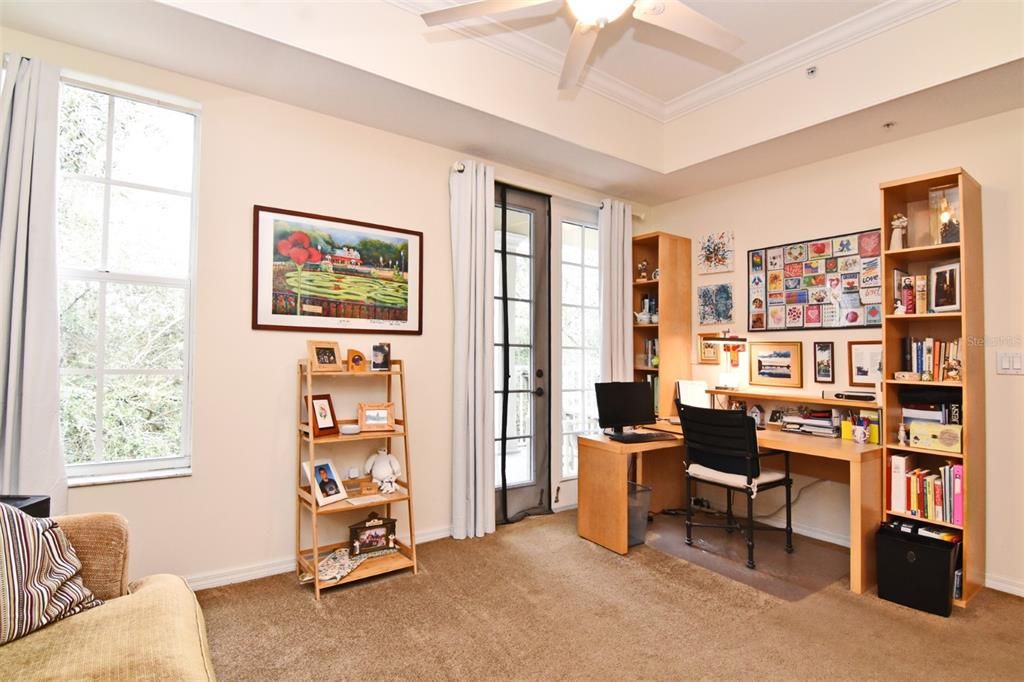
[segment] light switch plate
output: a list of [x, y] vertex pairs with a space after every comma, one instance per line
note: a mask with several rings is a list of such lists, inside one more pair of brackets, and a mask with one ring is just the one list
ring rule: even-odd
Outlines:
[[1024, 375], [1024, 355], [1020, 352], [997, 352], [997, 356], [996, 373], [1006, 375]]

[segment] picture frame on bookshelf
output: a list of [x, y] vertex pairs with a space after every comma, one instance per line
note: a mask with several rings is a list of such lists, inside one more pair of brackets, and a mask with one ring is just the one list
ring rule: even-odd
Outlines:
[[835, 383], [834, 352], [834, 342], [814, 342], [814, 382], [819, 383], [830, 384]]
[[330, 394], [319, 394], [309, 397], [309, 418], [311, 430], [313, 437], [336, 435], [340, 432]]
[[721, 333], [710, 332], [708, 333], [698, 333], [698, 360], [699, 364], [708, 364], [717, 365], [720, 361], [721, 344], [712, 342], [711, 339], [717, 338], [721, 338]]
[[306, 462], [306, 473], [309, 478], [311, 489], [319, 506], [323, 506], [347, 499], [347, 493], [341, 479], [337, 474], [331, 461], [326, 459], [314, 461], [311, 473]]
[[794, 342], [750, 342], [750, 367], [749, 384], [755, 386], [791, 387], [798, 388], [803, 387], [802, 374], [802, 341]]
[[957, 312], [961, 311], [960, 282], [960, 261], [957, 262], [933, 266], [929, 270], [928, 291], [930, 312], [938, 313], [947, 312]]
[[307, 352], [310, 372], [331, 372], [342, 371], [341, 353], [339, 343], [332, 341], [309, 340], [307, 343]]
[[359, 403], [358, 408], [358, 423], [361, 431], [393, 431], [395, 427], [394, 404], [390, 402], [384, 403]]
[[376, 512], [372, 512], [366, 519], [350, 526], [350, 556], [356, 556], [370, 552], [391, 549], [395, 549], [396, 541], [396, 519], [382, 517]]
[[883, 380], [882, 360], [883, 347], [881, 341], [849, 341], [848, 346], [848, 382], [850, 386], [873, 387]]

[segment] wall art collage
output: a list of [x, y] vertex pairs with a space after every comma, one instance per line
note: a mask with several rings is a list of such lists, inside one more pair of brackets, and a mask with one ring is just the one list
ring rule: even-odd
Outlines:
[[748, 331], [769, 331], [793, 329], [879, 326], [882, 322], [881, 232], [877, 229], [768, 247], [748, 251]]

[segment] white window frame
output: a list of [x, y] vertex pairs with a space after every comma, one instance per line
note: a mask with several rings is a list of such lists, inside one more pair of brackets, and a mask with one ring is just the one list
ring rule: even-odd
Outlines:
[[[193, 144], [192, 185], [189, 192], [112, 179], [113, 107], [108, 110], [105, 177], [78, 175], [67, 178], [102, 184], [104, 191], [101, 255], [105, 264], [108, 249], [110, 194], [113, 186], [191, 198], [188, 273], [185, 278], [163, 277], [59, 266], [59, 280], [96, 282], [101, 285], [98, 303], [96, 361], [93, 369], [60, 368], [60, 375], [78, 375], [95, 376], [97, 384], [96, 441], [98, 447], [103, 441], [103, 376], [130, 375], [153, 375], [181, 377], [183, 384], [181, 455], [131, 460], [103, 461], [64, 465], [70, 485], [188, 475], [192, 464], [193, 388], [194, 384], [195, 310], [196, 297], [194, 284], [197, 272], [199, 160], [201, 132], [201, 108], [199, 104], [181, 98], [64, 69], [61, 74], [61, 85], [86, 89], [113, 97], [130, 100], [192, 115], [195, 119]], [[183, 367], [179, 370], [130, 369], [104, 369], [105, 337], [106, 329], [104, 288], [105, 283], [121, 283], [184, 288], [186, 304]], [[59, 170], [61, 180], [65, 177]]]
[[562, 314], [562, 223], [567, 222], [594, 228], [598, 226], [599, 211], [598, 207], [571, 200], [557, 197], [552, 199], [552, 275], [551, 280], [552, 330], [559, 330], [557, 338], [553, 337], [552, 367], [550, 384], [552, 392], [552, 489], [558, 491], [558, 502], [553, 504], [556, 511], [573, 507], [576, 503], [576, 483], [578, 476], [564, 476], [562, 466], [562, 452], [565, 433], [562, 429], [563, 398], [562, 375], [562, 345], [561, 340]]

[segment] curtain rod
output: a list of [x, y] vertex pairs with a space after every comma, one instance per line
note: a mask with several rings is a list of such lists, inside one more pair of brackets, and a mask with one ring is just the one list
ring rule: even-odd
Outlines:
[[[597, 204], [573, 199], [572, 201], [600, 209], [604, 209], [605, 204], [604, 200]], [[453, 164], [453, 170], [456, 172], [461, 173], [465, 172], [466, 168], [464, 163], [460, 161]], [[646, 215], [645, 213], [638, 213], [634, 211], [632, 215], [640, 219], [641, 221], [645, 219]]]

